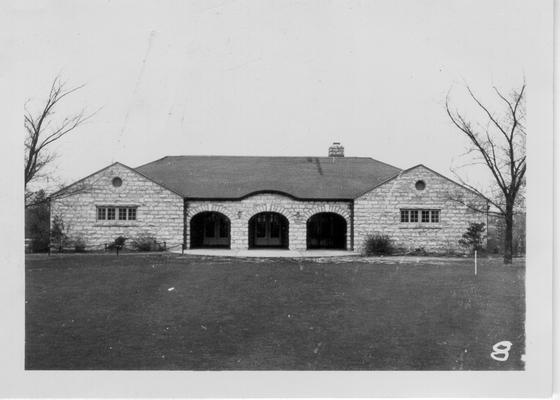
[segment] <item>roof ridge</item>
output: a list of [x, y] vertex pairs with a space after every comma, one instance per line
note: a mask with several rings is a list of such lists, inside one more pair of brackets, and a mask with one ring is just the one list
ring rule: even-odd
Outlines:
[[400, 168], [369, 157], [273, 156], [213, 155], [176, 155], [164, 157], [136, 168], [140, 172], [156, 181], [181, 193], [187, 198], [240, 198], [249, 193], [259, 192], [266, 189], [280, 191], [301, 199], [321, 198], [340, 199], [352, 199], [359, 192], [401, 172]]
[[347, 159], [352, 158], [369, 159], [373, 159], [372, 157], [362, 156], [351, 156], [335, 157], [312, 155], [289, 156], [281, 155], [227, 155], [221, 154], [215, 155], [211, 155], [205, 154], [207, 155], [169, 155], [155, 161], [160, 160], [164, 158], [192, 157], [221, 157], [254, 158], [326, 158]]
[[153, 163], [164, 160], [166, 158], [172, 157], [167, 155], [163, 157], [146, 163], [136, 167], [133, 169], [138, 169]]
[[136, 167], [136, 168], [140, 168], [168, 159], [195, 158], [203, 158], [207, 159], [212, 158], [231, 158], [274, 159], [322, 159], [329, 160], [333, 159], [354, 160], [370, 160], [402, 171], [403, 169], [372, 157], [362, 156], [349, 156], [339, 157], [317, 156], [271, 156], [249, 155], [168, 155], [163, 157]]

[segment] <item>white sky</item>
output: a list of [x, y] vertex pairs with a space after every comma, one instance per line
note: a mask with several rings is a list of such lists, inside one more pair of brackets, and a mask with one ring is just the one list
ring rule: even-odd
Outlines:
[[535, 45], [532, 34], [543, 16], [533, 2], [505, 0], [501, 1], [288, 1], [71, 1], [16, 2], [7, 7], [10, 14], [24, 22], [9, 41], [24, 50], [16, 68], [25, 72], [24, 91], [34, 107], [44, 100], [54, 76], [59, 74], [72, 85], [88, 83], [59, 109], [60, 117], [83, 107], [92, 111], [102, 106], [95, 118], [59, 143], [56, 175], [67, 184], [117, 160], [133, 167], [169, 155], [304, 155], [325, 156], [331, 141], [341, 141], [348, 156], [369, 156], [405, 169], [421, 162], [452, 178], [449, 169], [465, 149], [466, 141], [451, 124], [444, 110], [445, 97], [450, 88], [458, 106], [468, 108], [462, 93], [465, 81], [491, 106], [498, 103], [490, 88], [495, 85], [507, 92], [522, 83], [526, 61]]

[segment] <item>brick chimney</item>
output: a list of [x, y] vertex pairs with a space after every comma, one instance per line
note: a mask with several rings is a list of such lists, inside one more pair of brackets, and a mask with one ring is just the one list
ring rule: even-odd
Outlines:
[[332, 146], [329, 147], [329, 151], [328, 156], [331, 157], [344, 157], [344, 148], [341, 144], [340, 142], [333, 142]]

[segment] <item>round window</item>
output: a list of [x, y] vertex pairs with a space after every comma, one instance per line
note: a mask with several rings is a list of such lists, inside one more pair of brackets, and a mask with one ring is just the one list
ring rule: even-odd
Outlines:
[[420, 180], [416, 182], [415, 187], [418, 190], [424, 190], [426, 185], [424, 181]]
[[122, 184], [122, 179], [118, 177], [114, 177], [112, 181], [112, 185], [115, 187], [120, 187]]

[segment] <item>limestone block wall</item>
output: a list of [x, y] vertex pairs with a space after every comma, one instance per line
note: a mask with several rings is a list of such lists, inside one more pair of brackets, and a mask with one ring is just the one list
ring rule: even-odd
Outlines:
[[211, 201], [199, 200], [195, 201], [185, 200], [185, 209], [186, 245], [190, 247], [190, 222], [192, 217], [201, 212], [212, 211], [222, 213], [229, 218], [231, 225], [231, 249], [247, 249], [249, 244], [249, 218], [261, 212], [276, 212], [281, 214], [289, 220], [289, 249], [294, 250], [305, 250], [307, 246], [307, 241], [306, 223], [310, 216], [322, 212], [330, 212], [338, 214], [345, 218], [347, 225], [346, 249], [351, 249], [351, 201], [315, 201], [297, 200], [285, 195], [274, 193], [262, 193], [250, 196], [241, 200], [231, 201]]
[[[471, 222], [486, 222], [486, 214], [474, 212], [471, 208], [455, 200], [460, 199], [464, 202], [485, 209], [485, 201], [468, 190], [423, 166], [419, 166], [406, 172], [354, 200], [354, 233], [356, 250], [362, 251], [367, 234], [380, 233], [388, 235], [396, 246], [409, 250], [422, 249], [431, 252], [461, 252], [465, 250], [457, 243]], [[439, 223], [422, 223], [420, 217], [417, 223], [400, 223], [400, 209], [417, 209], [440, 210]], [[418, 190], [415, 185], [419, 180], [425, 183], [424, 190]]]
[[[112, 242], [118, 235], [131, 239], [145, 235], [154, 236], [158, 241], [167, 242], [167, 246], [180, 246], [183, 242], [184, 201], [181, 196], [155, 183], [120, 163], [116, 163], [67, 188], [65, 192], [51, 199], [51, 227], [54, 216], [60, 216], [64, 223], [66, 233], [72, 241], [80, 237], [85, 241], [86, 249], [102, 248], [105, 243]], [[118, 220], [118, 212], [115, 220], [97, 220], [97, 206], [122, 206], [137, 207], [136, 220]], [[114, 177], [120, 177], [123, 184], [116, 188], [112, 183]]]

